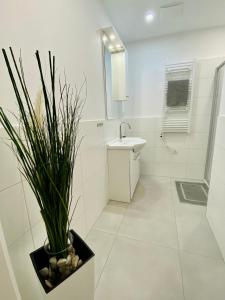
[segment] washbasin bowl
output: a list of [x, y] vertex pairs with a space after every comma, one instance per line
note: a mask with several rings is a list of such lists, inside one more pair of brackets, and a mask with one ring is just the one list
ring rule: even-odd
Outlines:
[[143, 139], [138, 137], [125, 137], [125, 138], [114, 140], [108, 143], [107, 146], [108, 149], [123, 150], [133, 150], [134, 152], [138, 152], [145, 146], [146, 142], [147, 141]]

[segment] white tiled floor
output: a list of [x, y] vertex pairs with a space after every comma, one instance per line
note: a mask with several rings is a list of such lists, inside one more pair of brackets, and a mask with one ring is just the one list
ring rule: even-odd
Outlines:
[[143, 176], [140, 181], [136, 190], [133, 201], [129, 205], [115, 202], [109, 203], [87, 237], [87, 241], [96, 253], [96, 289], [95, 300], [213, 300], [225, 300], [225, 265], [214, 237], [211, 231], [205, 216], [206, 209], [204, 207], [181, 203], [178, 200], [173, 179], [166, 178]]

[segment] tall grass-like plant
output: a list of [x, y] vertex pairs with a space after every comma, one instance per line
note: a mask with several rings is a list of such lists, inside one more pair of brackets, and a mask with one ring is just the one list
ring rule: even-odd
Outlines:
[[2, 50], [11, 81], [13, 86], [17, 101], [19, 110], [18, 120], [22, 134], [20, 134], [10, 121], [4, 110], [0, 106], [0, 122], [6, 131], [12, 143], [12, 147], [21, 166], [21, 171], [35, 194], [46, 228], [50, 251], [54, 253], [60, 252], [67, 248], [68, 244], [68, 233], [77, 202], [73, 206], [72, 197], [72, 186], [74, 166], [77, 153], [81, 140], [78, 139], [78, 127], [84, 102], [81, 96], [82, 89], [86, 87], [86, 80], [80, 89], [72, 89], [66, 81], [62, 85], [60, 81], [56, 85], [55, 57], [49, 51], [49, 65], [50, 87], [47, 87], [42, 68], [40, 56], [38, 51], [35, 52], [39, 72], [42, 90], [44, 111], [42, 116], [33, 105], [26, 84], [21, 55], [17, 63], [11, 47], [10, 50], [9, 56], [4, 48]]

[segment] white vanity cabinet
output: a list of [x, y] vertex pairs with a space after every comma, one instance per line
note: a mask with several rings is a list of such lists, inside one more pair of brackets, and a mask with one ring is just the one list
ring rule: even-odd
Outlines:
[[140, 176], [140, 152], [134, 152], [133, 150], [125, 149], [108, 149], [108, 163], [109, 185], [109, 199], [112, 200], [124, 202], [129, 202], [132, 198], [138, 181]]

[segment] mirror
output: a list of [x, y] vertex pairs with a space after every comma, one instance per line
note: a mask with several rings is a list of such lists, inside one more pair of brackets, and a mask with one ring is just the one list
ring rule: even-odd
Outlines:
[[128, 92], [128, 82], [127, 78], [128, 70], [128, 57], [126, 49], [119, 36], [113, 27], [109, 27], [101, 30], [101, 36], [103, 44], [103, 53], [104, 71], [105, 93], [106, 115], [107, 119], [112, 119], [121, 118], [123, 114], [123, 103], [129, 99]]

